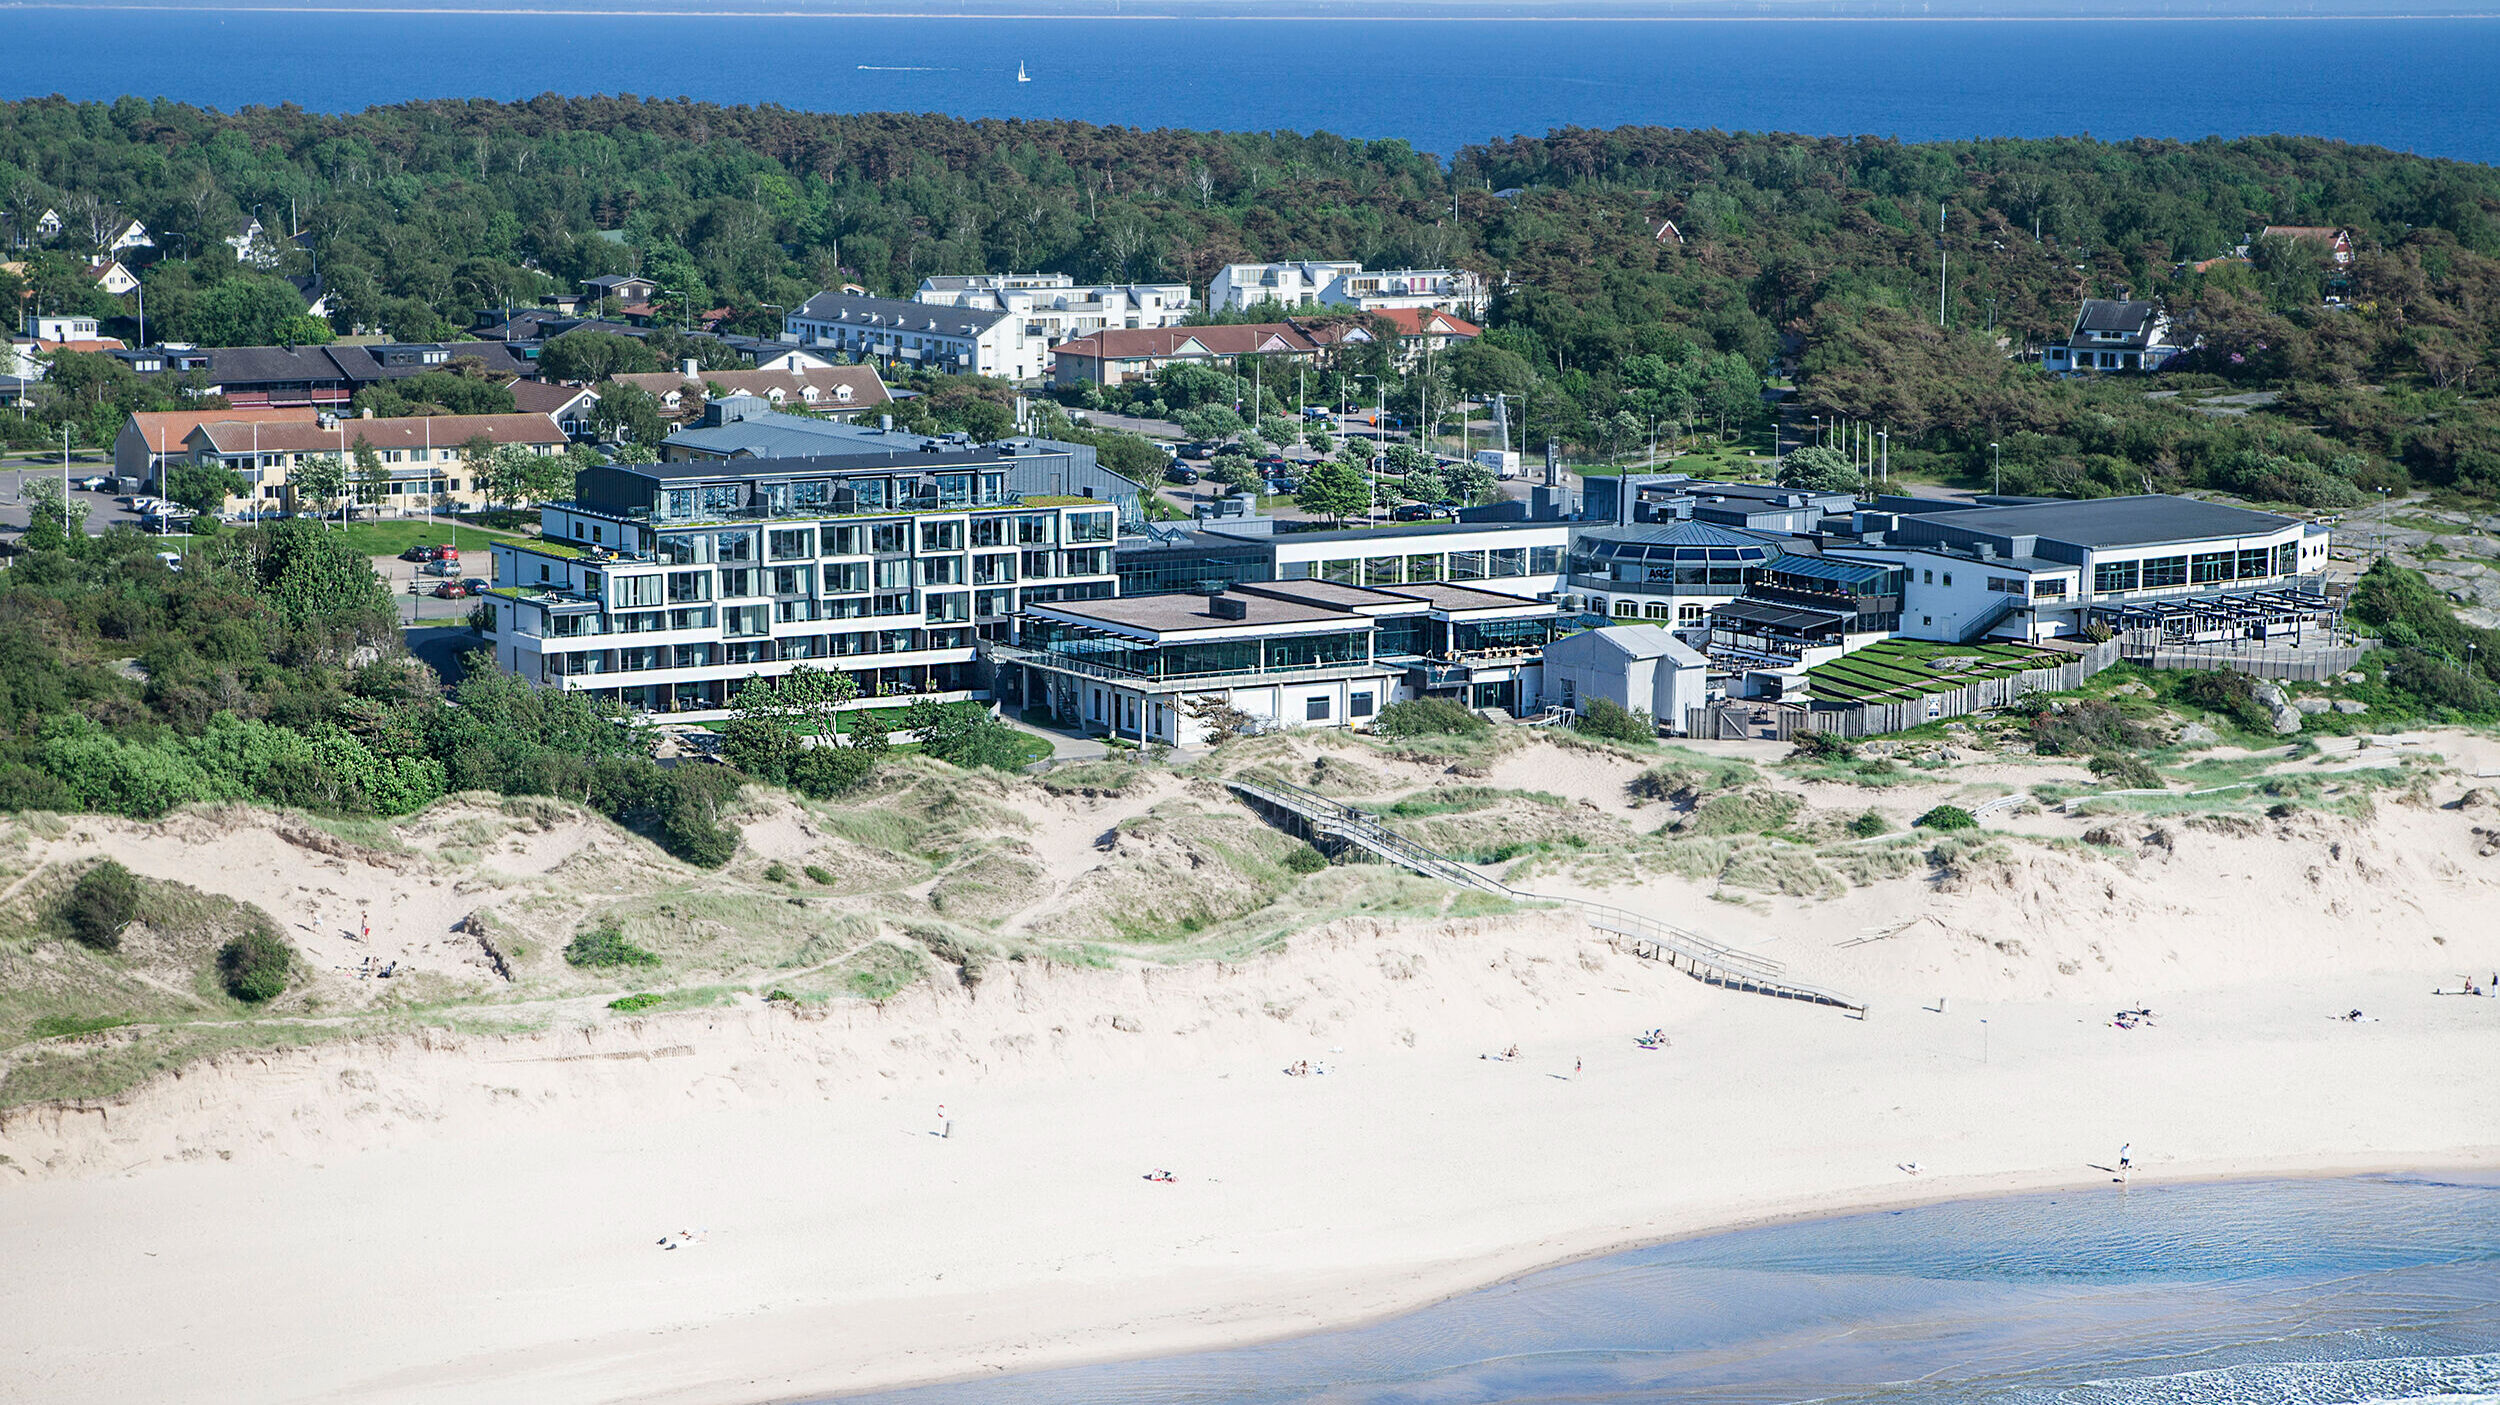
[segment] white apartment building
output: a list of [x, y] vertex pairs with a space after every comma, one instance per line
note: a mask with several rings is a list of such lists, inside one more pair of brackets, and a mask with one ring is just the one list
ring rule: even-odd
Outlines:
[[913, 301], [967, 310], [1005, 313], [1011, 320], [1007, 373], [1020, 380], [1045, 374], [1051, 365], [1049, 349], [1063, 342], [1105, 330], [1150, 330], [1182, 325], [1194, 305], [1186, 284], [1077, 285], [1068, 274], [939, 275], [924, 279]]
[[981, 374], [1023, 380], [1039, 376], [1047, 368], [1047, 350], [1031, 351], [1016, 319], [1003, 310], [967, 308], [841, 292], [820, 292], [784, 316], [782, 342], [886, 367], [915, 367], [953, 374]]
[[1272, 302], [1287, 308], [1336, 307], [1372, 312], [1406, 309], [1432, 309], [1480, 320], [1488, 296], [1483, 276], [1463, 269], [1368, 271], [1358, 261], [1301, 261], [1227, 265], [1212, 280], [1207, 303], [1212, 310], [1242, 310]]
[[694, 463], [601, 465], [577, 473], [573, 501], [543, 508], [541, 538], [494, 545], [495, 661], [505, 670], [541, 686], [590, 691], [645, 713], [722, 710], [747, 677], [780, 675], [801, 664], [853, 674], [864, 706], [895, 697], [959, 698], [981, 692], [975, 640], [1000, 633], [1030, 603], [1111, 597], [1118, 508], [1087, 497], [1017, 495], [1009, 477], [1031, 460], [972, 450], [958, 453], [878, 453]]

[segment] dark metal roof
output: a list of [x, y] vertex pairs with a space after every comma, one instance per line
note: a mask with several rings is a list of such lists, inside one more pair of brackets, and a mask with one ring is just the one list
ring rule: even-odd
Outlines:
[[2076, 325], [2077, 332], [2133, 333], [2142, 330], [2159, 312], [2157, 305], [2148, 301], [2089, 299], [2083, 302]]
[[1845, 625], [1848, 616], [1834, 612], [1740, 598], [1715, 607], [1710, 613], [1710, 621], [1714, 626], [1724, 620], [1778, 630], [1800, 632], [1815, 628], [1828, 628]]
[[2090, 548], [2109, 548], [2271, 534], [2297, 521], [2282, 515], [2184, 497], [2158, 494], [2062, 501], [2032, 505], [1975, 509], [1916, 520], [1949, 533], [2004, 537], [2028, 536]]
[[1853, 585], [1878, 583], [1900, 567], [1891, 565], [1787, 554], [1767, 569], [1776, 574]]
[[712, 479], [726, 483], [833, 475], [979, 469], [1007, 472], [1017, 467], [1019, 460], [1002, 458], [991, 450], [929, 453], [858, 453], [814, 456], [610, 465], [619, 471], [671, 483]]
[[910, 334], [932, 334], [965, 337], [977, 336], [1010, 316], [1004, 311], [969, 309], [897, 299], [820, 291], [791, 313], [791, 317]]

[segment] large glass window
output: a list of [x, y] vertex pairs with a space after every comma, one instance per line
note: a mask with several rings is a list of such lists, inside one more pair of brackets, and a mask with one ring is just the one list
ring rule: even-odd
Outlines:
[[1481, 551], [1449, 552], [1448, 559], [1448, 579], [1452, 581], [1464, 581], [1484, 578], [1486, 571], [1485, 553]]
[[2191, 579], [2194, 584], [2207, 584], [2228, 581], [2231, 577], [2233, 555], [2228, 552], [2194, 554], [2191, 558]]
[[1056, 514], [1023, 514], [1016, 519], [1018, 544], [1027, 546], [1052, 545], [1056, 543], [1055, 525]]
[[1116, 534], [1116, 520], [1113, 512], [1074, 512], [1068, 515], [1069, 542], [1078, 543], [1095, 543], [1112, 541]]
[[966, 562], [962, 556], [939, 556], [922, 558], [920, 562], [922, 569], [922, 583], [930, 586], [949, 585], [961, 585], [967, 583]]
[[1362, 565], [1363, 575], [1362, 584], [1368, 586], [1393, 585], [1403, 583], [1402, 558], [1394, 556], [1365, 557]]
[[713, 539], [710, 533], [669, 533], [659, 536], [657, 554], [660, 560], [669, 564], [685, 565], [708, 564], [714, 559]]
[[2096, 563], [2094, 578], [2094, 592], [2102, 594], [2129, 591], [2138, 588], [2140, 577], [2140, 562], [2126, 561]]
[[1559, 546], [1543, 546], [1530, 549], [1530, 559], [1529, 574], [1555, 574], [1560, 570], [1562, 550]]
[[2184, 555], [2146, 560], [2142, 565], [2141, 583], [2144, 589], [2157, 589], [2183, 586], [2187, 584], [2188, 560]]
[[1410, 583], [1428, 583], [1442, 579], [1442, 556], [1437, 554], [1415, 555], [1406, 558], [1406, 580]]
[[2270, 549], [2261, 547], [2240, 550], [2237, 554], [2237, 578], [2242, 579], [2257, 579], [2270, 575], [2272, 553]]
[[829, 594], [862, 593], [870, 588], [869, 563], [863, 562], [830, 563], [821, 568], [824, 593]]
[[874, 585], [879, 590], [905, 589], [915, 584], [913, 565], [908, 559], [877, 560], [874, 564]]
[[975, 547], [997, 547], [1006, 545], [1006, 518], [990, 517], [973, 520], [970, 529], [971, 545]]
[[1317, 564], [1317, 573], [1320, 579], [1331, 582], [1350, 585], [1358, 583], [1361, 567], [1360, 559], [1346, 558], [1323, 561]]
[[910, 551], [909, 523], [900, 522], [887, 522], [872, 525], [870, 533], [870, 549], [874, 554], [901, 554]]
[[771, 570], [772, 593], [779, 595], [805, 594], [810, 592], [812, 584], [808, 567], [776, 567]]
[[828, 525], [822, 528], [820, 536], [823, 554], [827, 556], [848, 556], [864, 554], [866, 535], [864, 527], [853, 525]]
[[716, 550], [719, 561], [726, 563], [739, 563], [750, 562], [756, 559], [756, 534], [750, 531], [719, 533]]
[[2298, 543], [2287, 543], [2274, 548], [2275, 559], [2274, 574], [2290, 575], [2298, 573]]
[[920, 548], [922, 552], [944, 552], [961, 550], [964, 542], [964, 523], [959, 520], [924, 521], [921, 525]]
[[814, 555], [814, 534], [812, 529], [775, 529], [769, 533], [768, 544], [769, 559], [776, 561], [804, 559]]
[[610, 603], [613, 608], [657, 607], [663, 603], [664, 582], [662, 576], [655, 574], [619, 577], [613, 579], [614, 593]]
[[1526, 551], [1522, 548], [1506, 548], [1492, 550], [1489, 555], [1491, 564], [1490, 575], [1496, 578], [1512, 578], [1527, 574]]
[[670, 603], [677, 604], [706, 601], [711, 598], [711, 572], [707, 570], [671, 571], [667, 577], [667, 598]]

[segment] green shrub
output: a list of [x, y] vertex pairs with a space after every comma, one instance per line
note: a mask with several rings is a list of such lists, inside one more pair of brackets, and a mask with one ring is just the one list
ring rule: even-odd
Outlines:
[[2031, 712], [2030, 732], [2035, 750], [2042, 755], [2081, 755], [2138, 749], [2152, 745], [2155, 739], [2149, 728], [2129, 716], [2116, 705], [2098, 698], [2061, 699], [2062, 706], [2051, 707], [2044, 702]]
[[612, 922], [603, 923], [577, 935], [564, 949], [563, 956], [569, 964], [579, 967], [655, 966], [660, 963], [657, 955], [630, 942]]
[[141, 892], [138, 879], [126, 867], [108, 858], [81, 875], [64, 902], [61, 917], [72, 938], [101, 952], [118, 950], [123, 929], [138, 918]]
[[1979, 822], [1967, 809], [1944, 803], [1935, 807], [1920, 816], [1913, 822], [1915, 826], [1942, 832], [1975, 829], [1979, 827]]
[[1573, 723], [1574, 728], [1583, 734], [1627, 743], [1644, 744], [1654, 741], [1657, 729], [1650, 715], [1645, 709], [1628, 710], [1608, 699], [1592, 698], [1587, 701], [1581, 714]]
[[820, 885], [833, 886], [837, 880], [833, 873], [819, 865], [808, 864], [802, 870], [811, 881]]
[[1300, 874], [1317, 872], [1330, 866], [1327, 857], [1310, 844], [1304, 843], [1287, 853], [1282, 863], [1289, 871]]
[[776, 883], [785, 883], [789, 881], [791, 872], [787, 866], [779, 860], [768, 862], [763, 872], [764, 879]]
[[218, 954], [218, 971], [225, 987], [236, 999], [257, 1004], [272, 1000], [285, 991], [294, 951], [275, 930], [258, 924], [253, 929], [228, 941]]
[[1857, 745], [1847, 738], [1834, 733], [1815, 731], [1802, 731], [1792, 737], [1792, 753], [1796, 758], [1812, 760], [1852, 760], [1857, 754]]
[[1878, 811], [1869, 809], [1851, 820], [1848, 825], [1848, 831], [1854, 838], [1872, 838], [1888, 832], [1890, 825]]
[[941, 704], [923, 698], [906, 706], [902, 728], [919, 733], [922, 753], [965, 769], [983, 768], [1017, 772], [1034, 759], [1025, 742], [1025, 734], [992, 716], [985, 705], [967, 700]]
[[2151, 765], [2139, 757], [2131, 755], [2103, 753], [2092, 756], [2088, 764], [2091, 773], [2118, 788], [2129, 789], [2165, 789], [2161, 778]]
[[633, 1012], [647, 1009], [662, 1003], [664, 996], [652, 993], [638, 993], [612, 1000], [608, 1005], [609, 1009], [627, 1012]]
[[[845, 746], [819, 746], [799, 751], [784, 769], [789, 786], [810, 798], [831, 799], [855, 790], [873, 776], [887, 752], [884, 732], [873, 729], [860, 735], [864, 741]], [[864, 742], [869, 735], [877, 739], [873, 742]]]
[[1454, 701], [1437, 698], [1423, 698], [1394, 703], [1383, 709], [1374, 720], [1373, 729], [1376, 734], [1393, 738], [1404, 738], [1437, 735], [1474, 735], [1490, 731], [1492, 724], [1484, 718]]

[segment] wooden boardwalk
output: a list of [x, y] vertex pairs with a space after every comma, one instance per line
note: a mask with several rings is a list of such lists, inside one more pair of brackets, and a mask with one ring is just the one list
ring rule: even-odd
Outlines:
[[1316, 846], [1351, 847], [1424, 876], [1520, 903], [1563, 907], [1577, 911], [1589, 925], [1642, 959], [1661, 961], [1707, 984], [1832, 1007], [1863, 1018], [1864, 1003], [1788, 977], [1777, 961], [1724, 946], [1692, 932], [1622, 909], [1571, 898], [1551, 897], [1522, 891], [1386, 828], [1375, 815], [1301, 787], [1277, 780], [1235, 777], [1225, 783], [1272, 822], [1301, 830]]

